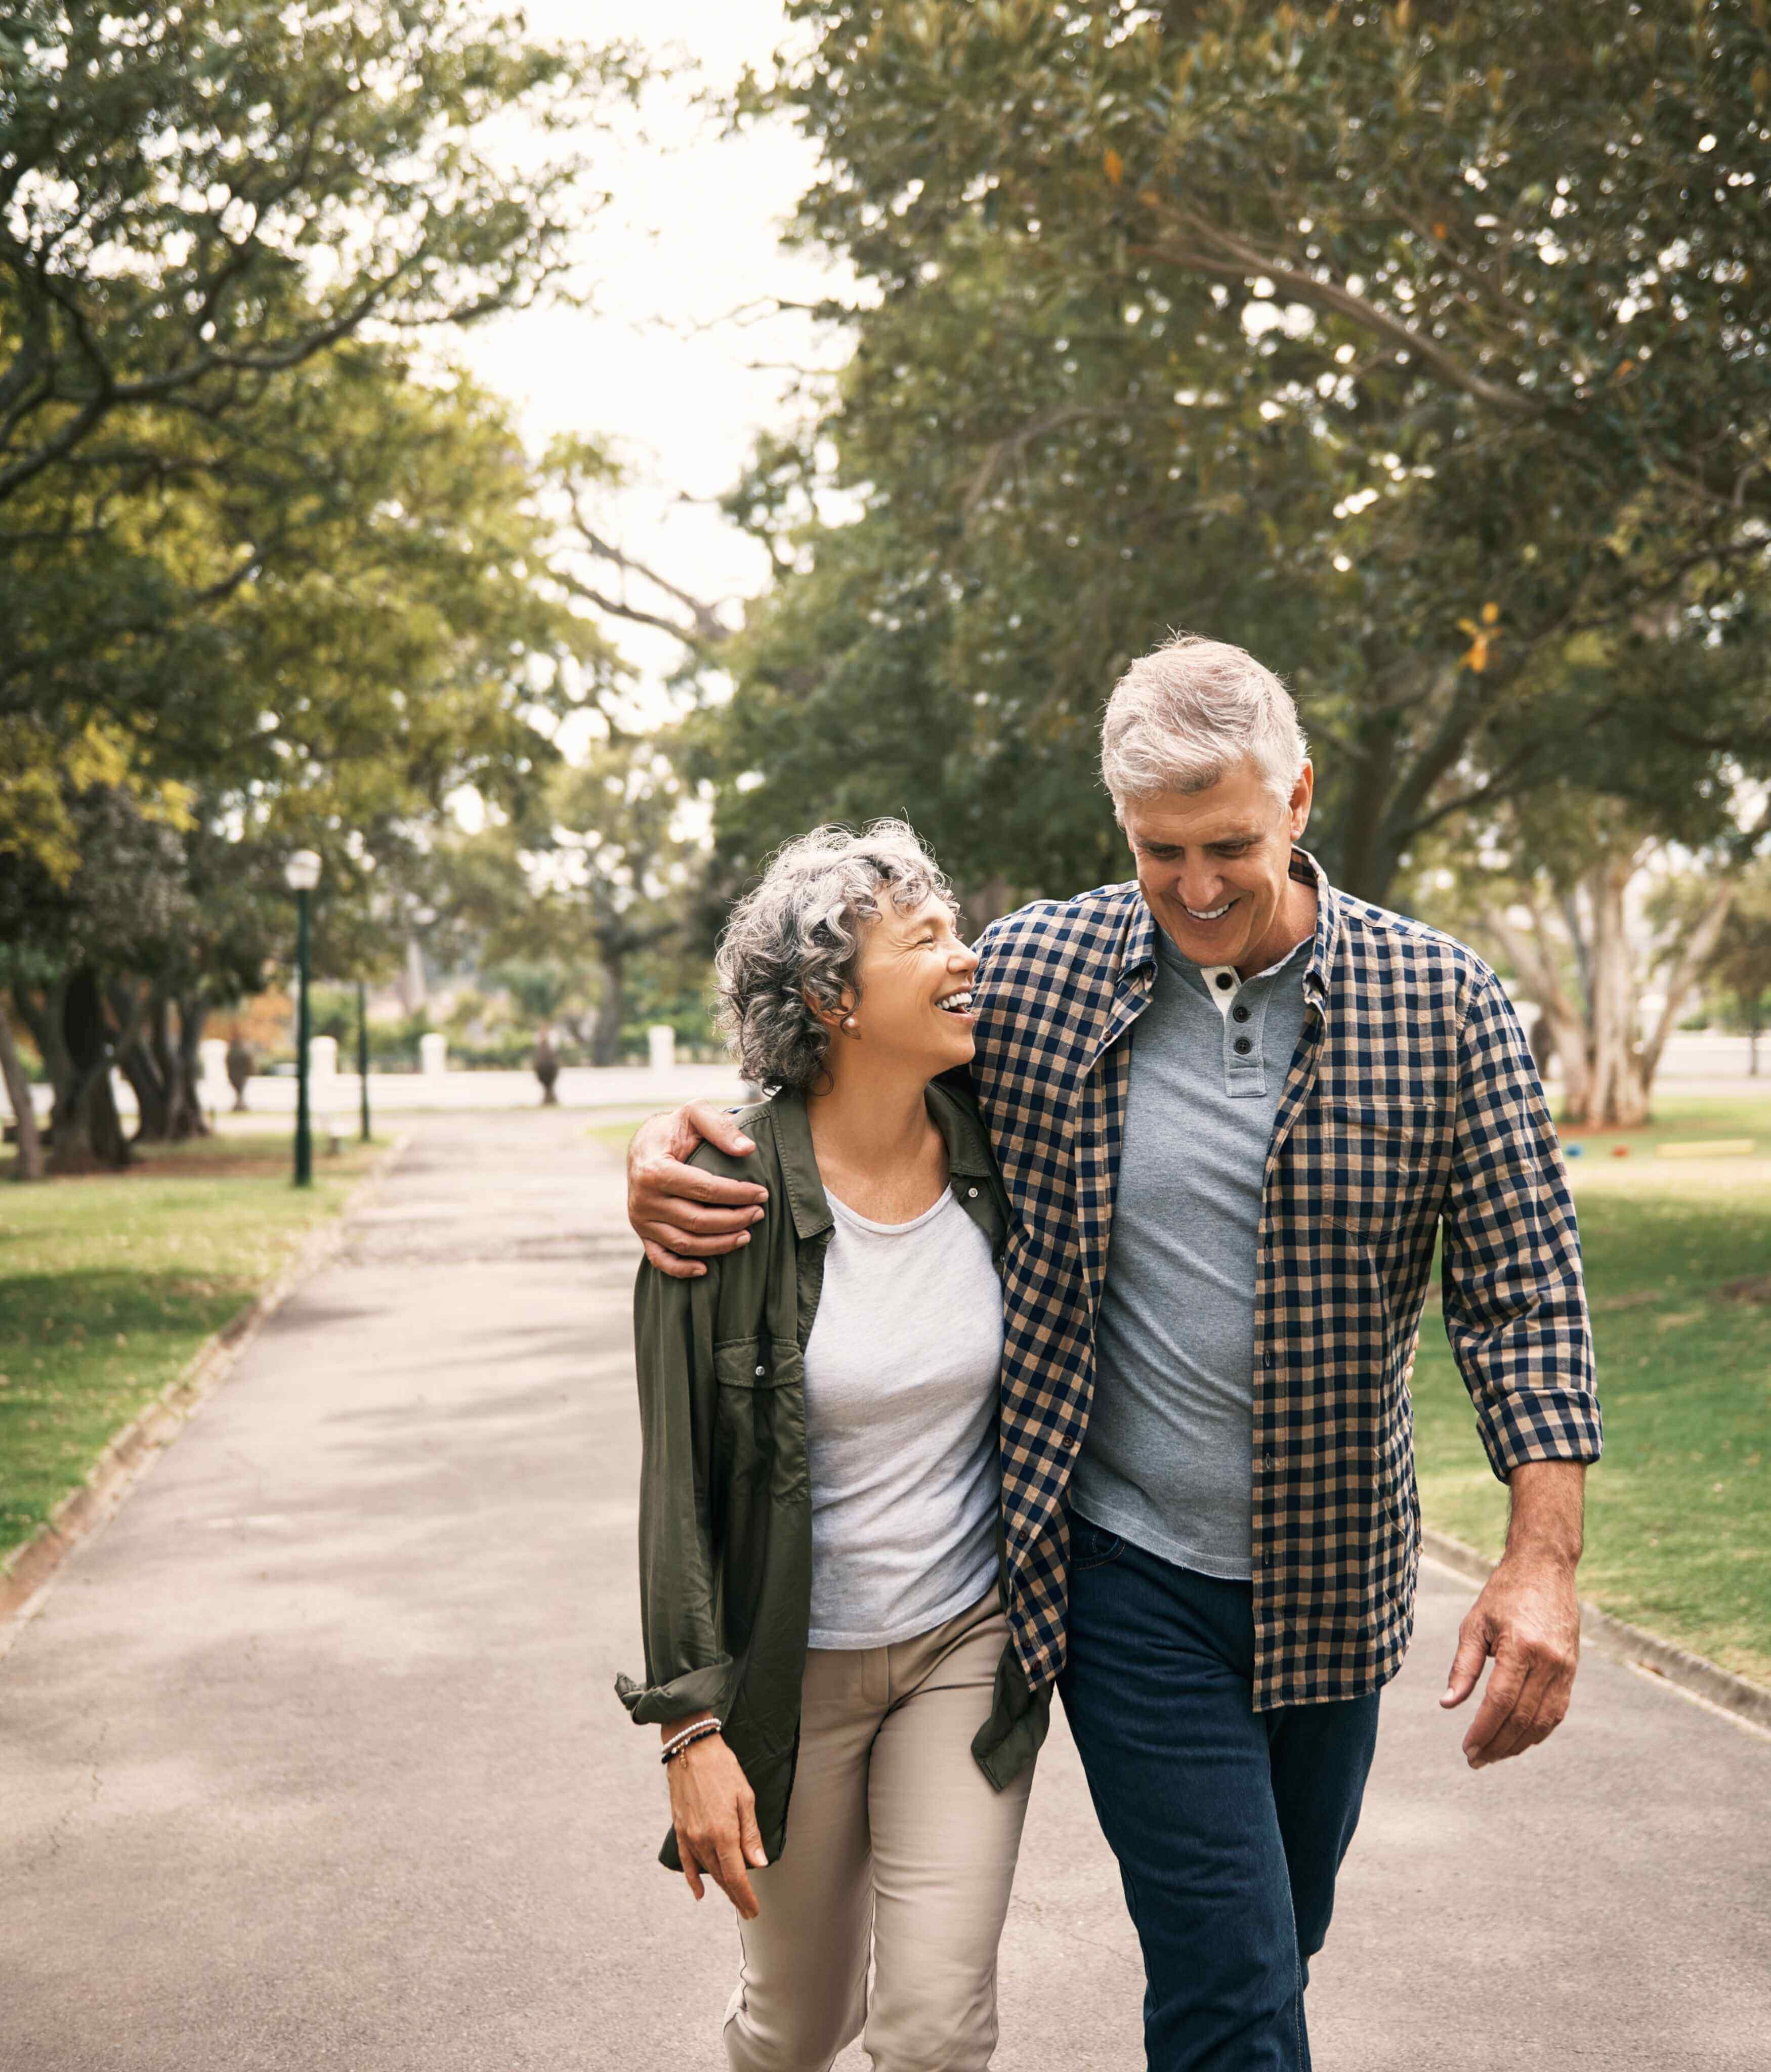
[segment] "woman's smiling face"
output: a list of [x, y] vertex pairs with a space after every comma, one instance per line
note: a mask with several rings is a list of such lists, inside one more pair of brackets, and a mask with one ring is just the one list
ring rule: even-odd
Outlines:
[[855, 1038], [879, 1061], [917, 1067], [931, 1077], [972, 1059], [975, 1047], [970, 989], [979, 960], [956, 932], [952, 913], [944, 901], [933, 895], [915, 908], [901, 912], [885, 897], [879, 918], [864, 925], [855, 973], [858, 998], [850, 1009], [856, 1027], [837, 1029], [835, 1036]]

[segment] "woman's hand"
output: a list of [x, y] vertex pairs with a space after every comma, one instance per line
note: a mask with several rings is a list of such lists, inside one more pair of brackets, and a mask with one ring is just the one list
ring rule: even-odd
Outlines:
[[755, 1816], [755, 1797], [741, 1767], [720, 1735], [715, 1733], [692, 1743], [666, 1765], [672, 1816], [686, 1879], [696, 1901], [703, 1897], [702, 1873], [712, 1878], [729, 1898], [741, 1919], [755, 1919], [760, 1909], [745, 1867], [761, 1868], [768, 1864]]

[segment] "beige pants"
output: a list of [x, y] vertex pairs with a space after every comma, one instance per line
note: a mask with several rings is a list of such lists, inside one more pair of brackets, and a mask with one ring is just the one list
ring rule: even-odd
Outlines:
[[996, 2045], [996, 1950], [1007, 1908], [1032, 1766], [999, 1794], [975, 1765], [969, 1743], [989, 1713], [994, 1675], [1007, 1634], [994, 1589], [986, 1601], [926, 1634], [887, 1648], [810, 1651], [804, 1677], [800, 1748], [784, 1850], [778, 1861], [752, 1875], [760, 1918], [741, 1926], [742, 1975], [727, 2012], [724, 2036], [733, 2072], [822, 2072], [859, 2034], [876, 2072], [982, 2072]]

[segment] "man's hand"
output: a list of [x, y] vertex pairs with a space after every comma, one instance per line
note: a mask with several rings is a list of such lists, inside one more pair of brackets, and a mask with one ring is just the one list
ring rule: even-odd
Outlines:
[[1584, 1464], [1548, 1461], [1519, 1466], [1510, 1478], [1513, 1506], [1506, 1552], [1462, 1622], [1448, 1688], [1440, 1701], [1447, 1709], [1462, 1704], [1475, 1688], [1489, 1655], [1495, 1660], [1486, 1691], [1462, 1745], [1470, 1767], [1478, 1769], [1522, 1752], [1547, 1739], [1568, 1711], [1579, 1655], [1579, 1614], [1575, 1577], [1581, 1544]]
[[641, 1240], [649, 1263], [672, 1277], [700, 1277], [708, 1270], [700, 1261], [748, 1245], [751, 1226], [761, 1220], [768, 1196], [764, 1187], [706, 1174], [683, 1162], [704, 1140], [735, 1157], [748, 1156], [756, 1148], [726, 1111], [706, 1101], [698, 1101], [643, 1123], [630, 1144], [628, 1157], [629, 1222]]
[[[756, 1819], [754, 1795], [743, 1770], [719, 1733], [712, 1733], [690, 1745], [666, 1766], [673, 1821], [686, 1880], [696, 1901], [704, 1897], [703, 1874], [714, 1879], [743, 1920], [754, 1919], [760, 1910], [746, 1869], [764, 1868], [768, 1863]], [[689, 1722], [676, 1721], [668, 1731], [678, 1732]]]

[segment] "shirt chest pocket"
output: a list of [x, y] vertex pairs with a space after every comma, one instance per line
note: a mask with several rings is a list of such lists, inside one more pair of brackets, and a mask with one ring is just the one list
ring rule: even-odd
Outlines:
[[718, 1385], [712, 1451], [712, 1495], [742, 1520], [757, 1504], [779, 1502], [805, 1491], [806, 1475], [804, 1357], [796, 1341], [759, 1335], [726, 1341], [715, 1349], [715, 1371]]
[[1322, 1214], [1376, 1242], [1411, 1238], [1435, 1219], [1443, 1198], [1449, 1151], [1449, 1128], [1443, 1109], [1435, 1104], [1334, 1098], [1322, 1101], [1308, 1120], [1297, 1170], [1306, 1205], [1313, 1199]]

